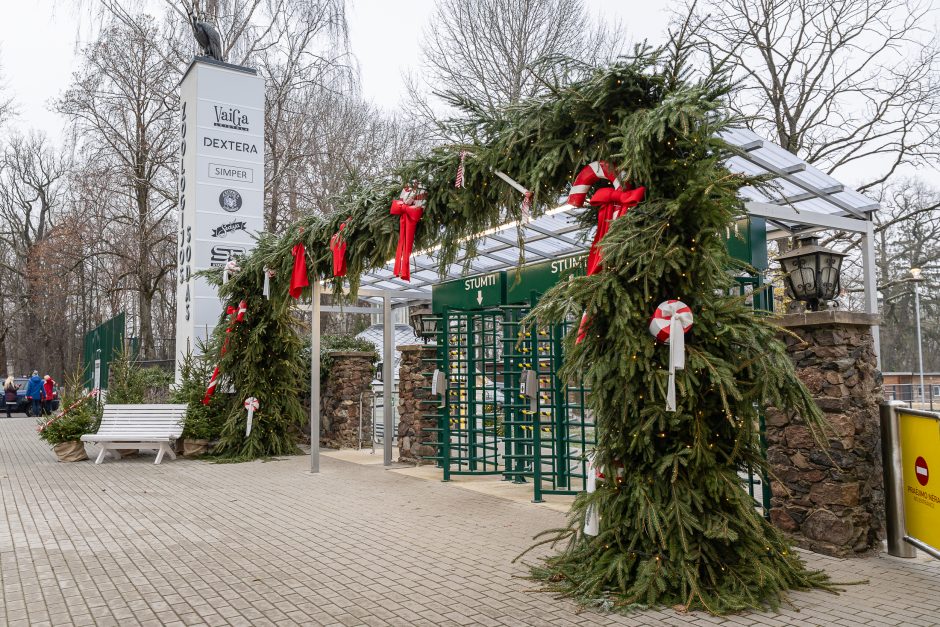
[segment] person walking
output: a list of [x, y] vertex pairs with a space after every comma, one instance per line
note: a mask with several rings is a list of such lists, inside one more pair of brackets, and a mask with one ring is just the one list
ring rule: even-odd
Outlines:
[[15, 409], [17, 404], [17, 387], [13, 376], [8, 376], [4, 384], [4, 399], [6, 410], [6, 415], [9, 419], [11, 416], [11, 409]]
[[48, 373], [44, 378], [43, 387], [43, 413], [50, 416], [53, 412], [53, 402], [55, 398], [55, 389], [56, 383]]
[[42, 411], [43, 379], [39, 376], [38, 371], [34, 370], [27, 383], [26, 394], [27, 400], [31, 402], [31, 416], [39, 417]]

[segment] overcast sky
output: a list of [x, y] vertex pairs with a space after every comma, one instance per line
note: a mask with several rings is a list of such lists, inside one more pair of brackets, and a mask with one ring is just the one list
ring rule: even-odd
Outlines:
[[[62, 136], [63, 120], [49, 109], [49, 101], [65, 89], [74, 70], [76, 52], [83, 44], [80, 38], [88, 36], [88, 16], [75, 13], [70, 7], [73, 0], [0, 0], [4, 16], [0, 23], [0, 60], [4, 85], [15, 98], [19, 114], [12, 126], [23, 129], [44, 128], [53, 138]], [[350, 45], [360, 67], [365, 98], [391, 110], [406, 96], [402, 79], [403, 73], [419, 67], [419, 37], [431, 14], [435, 0], [388, 1], [384, 0], [354, 0], [349, 8]], [[662, 1], [642, 2], [635, 0], [608, 1], [586, 0], [591, 12], [605, 19], [620, 20], [631, 42], [647, 38], [654, 43], [661, 43], [668, 18]]]

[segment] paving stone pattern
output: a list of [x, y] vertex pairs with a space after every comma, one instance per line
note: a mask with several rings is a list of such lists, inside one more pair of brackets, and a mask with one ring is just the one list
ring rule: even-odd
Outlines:
[[517, 503], [364, 465], [323, 458], [319, 476], [307, 473], [307, 457], [226, 466], [182, 459], [154, 466], [146, 455], [96, 466], [89, 462], [62, 464], [36, 438], [31, 419], [0, 419], [0, 624], [23, 625], [523, 625], [912, 625], [940, 625], [940, 562], [882, 557], [848, 560], [809, 555], [810, 564], [828, 570], [837, 581], [871, 580], [869, 584], [851, 586], [840, 596], [819, 592], [793, 594], [793, 601], [801, 610], [717, 618], [702, 614], [682, 615], [670, 610], [615, 616], [576, 611], [575, 605], [532, 590], [523, 566], [510, 563], [536, 532], [562, 524], [565, 515], [536, 505]]

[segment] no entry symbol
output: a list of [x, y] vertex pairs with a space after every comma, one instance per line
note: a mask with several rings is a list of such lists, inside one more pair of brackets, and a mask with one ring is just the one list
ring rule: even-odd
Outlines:
[[926, 486], [929, 479], [929, 473], [926, 461], [923, 457], [918, 457], [915, 462], [915, 474], [917, 479], [921, 486]]

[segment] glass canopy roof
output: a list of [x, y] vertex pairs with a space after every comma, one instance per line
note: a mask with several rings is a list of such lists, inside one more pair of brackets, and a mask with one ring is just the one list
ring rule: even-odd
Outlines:
[[[838, 216], [862, 221], [870, 219], [870, 213], [880, 208], [877, 202], [850, 188], [789, 152], [746, 129], [732, 129], [722, 133], [721, 137], [740, 152], [729, 160], [728, 167], [733, 172], [749, 175], [771, 175], [772, 181], [759, 189], [747, 186], [741, 190], [746, 209], [749, 204], [773, 205], [788, 209], [781, 218], [767, 219], [773, 228], [790, 232], [817, 225], [813, 216]], [[494, 229], [481, 238], [469, 274], [479, 274], [518, 267], [521, 252], [526, 263], [555, 259], [584, 251], [588, 248], [590, 232], [585, 233], [579, 229], [576, 217], [583, 209], [562, 205], [524, 223], [511, 222]], [[412, 256], [412, 275], [410, 284], [393, 276], [391, 261], [384, 267], [363, 274], [360, 287], [382, 290], [430, 293], [431, 285], [463, 276], [464, 259], [459, 259], [442, 274], [437, 271], [436, 250], [415, 252]], [[520, 251], [516, 229], [521, 230], [525, 251]]]

